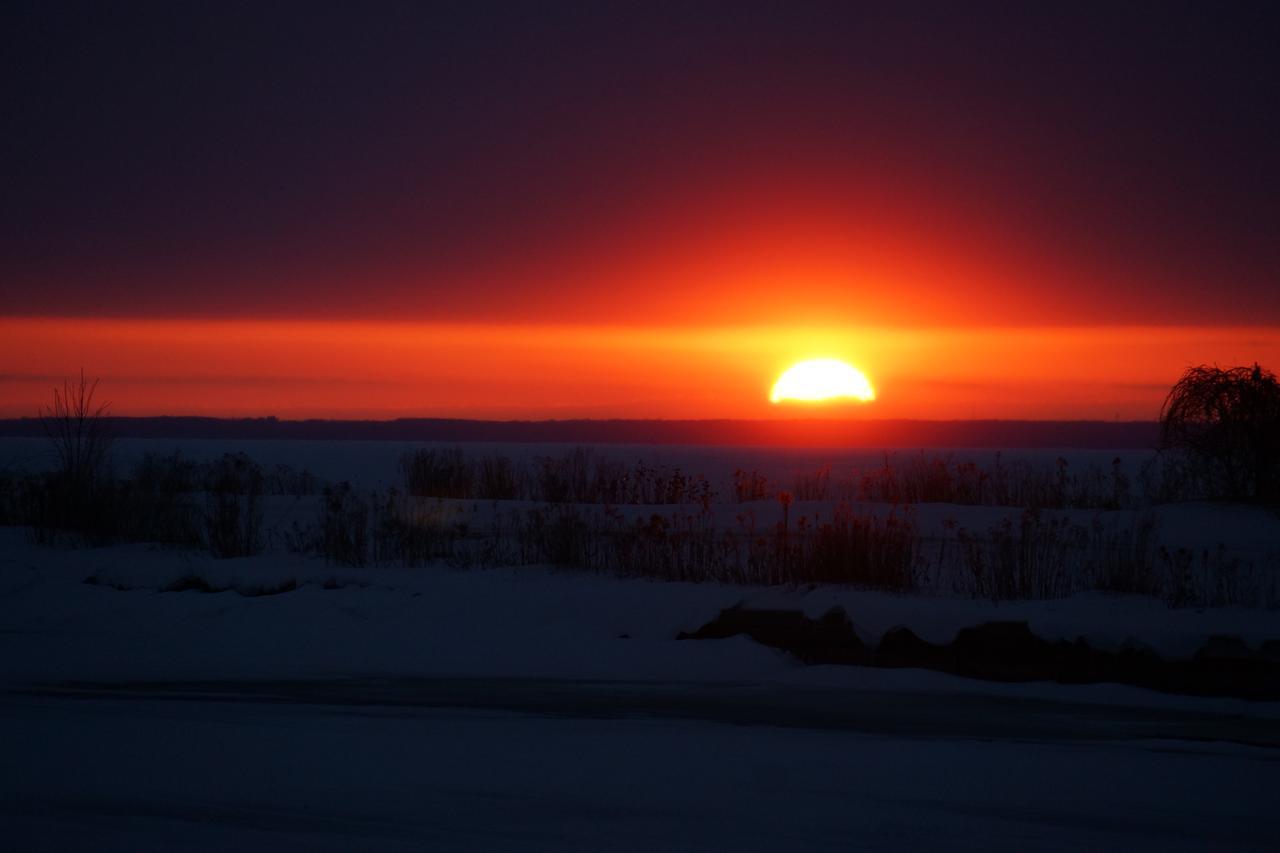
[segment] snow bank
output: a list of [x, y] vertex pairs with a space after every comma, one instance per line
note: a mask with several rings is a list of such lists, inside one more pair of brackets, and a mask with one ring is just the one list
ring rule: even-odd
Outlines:
[[[1045, 639], [1085, 637], [1096, 647], [1113, 647], [1135, 639], [1170, 657], [1189, 654], [1215, 634], [1233, 634], [1252, 644], [1280, 637], [1276, 612], [1236, 609], [1174, 610], [1146, 599], [1084, 596], [1059, 601], [1005, 603], [894, 595], [829, 587], [769, 588], [657, 582], [530, 567], [515, 569], [338, 569], [316, 559], [280, 554], [232, 560], [143, 546], [61, 551], [29, 545], [20, 529], [0, 529], [0, 683], [15, 685], [64, 681], [323, 677], [386, 674], [814, 684], [1073, 695], [1202, 707], [1202, 701], [1113, 686], [1002, 685], [973, 683], [934, 673], [800, 666], [784, 655], [741, 637], [716, 642], [676, 642], [678, 632], [696, 630], [725, 607], [790, 608], [815, 616], [838, 604], [870, 642], [896, 625], [905, 625], [927, 640], [945, 643], [961, 628], [994, 619], [1024, 619]], [[161, 592], [187, 577], [198, 577], [225, 592]], [[258, 594], [294, 581], [295, 591]]]

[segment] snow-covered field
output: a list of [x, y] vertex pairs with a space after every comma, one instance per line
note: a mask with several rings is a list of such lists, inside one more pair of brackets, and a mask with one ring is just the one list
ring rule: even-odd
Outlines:
[[[993, 619], [1027, 620], [1035, 633], [1114, 649], [1133, 639], [1174, 657], [1190, 654], [1214, 633], [1239, 636], [1251, 645], [1280, 638], [1280, 613], [1258, 608], [1173, 609], [1154, 599], [1090, 594], [1059, 600], [1005, 603], [872, 592], [831, 586], [757, 587], [659, 582], [529, 566], [514, 568], [343, 568], [281, 550], [234, 560], [146, 545], [75, 549], [36, 547], [19, 528], [0, 528], [0, 711], [7, 733], [0, 754], [0, 835], [11, 850], [659, 850], [663, 849], [1270, 850], [1280, 833], [1274, 794], [1280, 779], [1280, 703], [1172, 696], [1119, 685], [996, 684], [917, 670], [809, 667], [743, 637], [712, 641], [676, 641], [731, 605], [800, 609], [815, 617], [838, 603], [868, 641], [899, 624], [941, 643], [966, 626]], [[329, 479], [361, 471], [368, 485], [394, 482], [399, 448], [334, 446], [329, 449], [283, 445], [249, 452], [263, 462], [285, 461]], [[1183, 536], [1224, 537], [1266, 548], [1280, 539], [1273, 516], [1196, 506], [1163, 508]], [[193, 575], [226, 592], [161, 591]], [[0, 443], [0, 459], [35, 458], [38, 448]], [[921, 507], [921, 513], [987, 512], [990, 508]], [[724, 466], [741, 465], [742, 452], [720, 449]], [[763, 453], [758, 466], [793, 464]], [[300, 506], [286, 499], [271, 511], [285, 514]], [[801, 467], [838, 461], [806, 457]]]

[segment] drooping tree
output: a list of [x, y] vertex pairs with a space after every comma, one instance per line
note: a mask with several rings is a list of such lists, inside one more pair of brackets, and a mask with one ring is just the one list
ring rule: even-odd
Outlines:
[[1255, 363], [1252, 367], [1221, 368], [1203, 365], [1189, 369], [1170, 391], [1161, 409], [1161, 439], [1163, 448], [1184, 453], [1209, 496], [1270, 502], [1280, 500], [1280, 383], [1275, 374]]

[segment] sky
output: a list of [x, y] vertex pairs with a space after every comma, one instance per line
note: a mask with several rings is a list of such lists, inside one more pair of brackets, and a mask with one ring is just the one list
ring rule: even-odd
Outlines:
[[[85, 368], [120, 414], [273, 415], [303, 417], [688, 417], [1155, 418], [1167, 387], [1193, 363], [1280, 365], [1280, 62], [1277, 18], [1265, 4], [386, 3], [15, 3], [0, 11], [3, 183], [0, 207], [0, 416], [32, 415], [61, 378]], [[875, 403], [816, 408], [769, 404], [769, 385], [791, 362], [810, 357], [845, 358], [866, 372], [878, 391]]]

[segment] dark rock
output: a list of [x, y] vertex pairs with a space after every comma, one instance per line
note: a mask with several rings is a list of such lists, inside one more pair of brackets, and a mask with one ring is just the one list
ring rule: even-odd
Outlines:
[[1084, 638], [1079, 637], [1073, 642], [1061, 642], [1049, 644], [1048, 650], [1053, 658], [1049, 678], [1062, 683], [1094, 683], [1108, 679], [1111, 668], [1112, 654], [1094, 649]]
[[1213, 635], [1206, 642], [1194, 655], [1195, 660], [1255, 660], [1258, 656], [1240, 637], [1222, 635]]
[[223, 592], [227, 588], [219, 588], [212, 585], [203, 577], [196, 575], [186, 575], [162, 588], [160, 592], [182, 592], [194, 590], [205, 593]]
[[289, 579], [275, 585], [267, 585], [255, 587], [236, 587], [236, 591], [241, 595], [247, 597], [255, 597], [270, 596], [295, 591], [300, 587], [295, 579]]
[[1149, 647], [1128, 639], [1116, 652], [1094, 649], [1083, 637], [1072, 641], [1048, 641], [1033, 633], [1026, 622], [998, 621], [961, 629], [950, 644], [939, 645], [926, 642], [905, 626], [888, 630], [874, 651], [863, 644], [843, 608], [834, 608], [815, 621], [798, 611], [754, 610], [734, 606], [691, 634], [681, 633], [679, 639], [721, 638], [744, 634], [765, 645], [787, 651], [806, 663], [928, 668], [961, 676], [1001, 681], [1054, 681], [1062, 683], [1123, 683], [1171, 693], [1267, 700], [1280, 699], [1280, 641], [1268, 641], [1255, 652], [1237, 637], [1212, 637], [1190, 660], [1166, 661]]
[[1030, 631], [1028, 622], [987, 622], [975, 627], [962, 629], [947, 649], [952, 673], [999, 681], [1017, 681], [1043, 679], [1051, 666], [1053, 656], [1048, 644]]
[[768, 610], [752, 610], [736, 607], [724, 610], [713, 620], [691, 634], [681, 632], [676, 639], [719, 639], [744, 634], [765, 645], [790, 652], [806, 663], [854, 663], [866, 661], [867, 651], [842, 607], [833, 608], [817, 620], [811, 620], [800, 611]]
[[1166, 669], [1165, 662], [1151, 647], [1127, 639], [1119, 650], [1112, 655], [1109, 662], [1110, 670], [1102, 680], [1113, 682], [1154, 687]]
[[1280, 640], [1268, 640], [1260, 644], [1258, 651], [1258, 656], [1263, 659], [1276, 663], [1280, 663]]
[[877, 664], [882, 666], [938, 669], [941, 665], [945, 652], [944, 647], [929, 643], [904, 626], [898, 626], [886, 632], [876, 650]]

